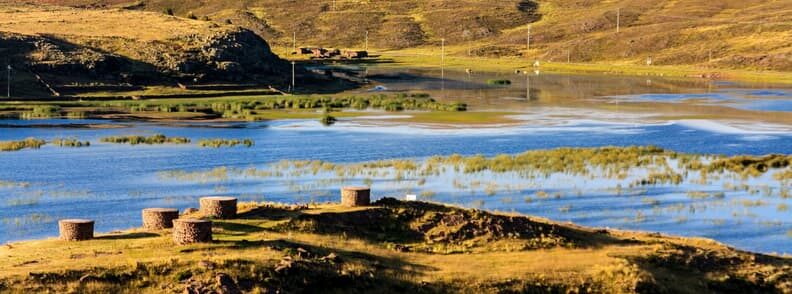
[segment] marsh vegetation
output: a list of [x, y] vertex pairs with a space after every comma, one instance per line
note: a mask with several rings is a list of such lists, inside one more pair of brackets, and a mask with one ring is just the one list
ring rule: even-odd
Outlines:
[[72, 147], [76, 148], [81, 147], [89, 147], [90, 145], [90, 141], [81, 141], [76, 138], [57, 138], [53, 140], [50, 143], [56, 146], [63, 147]]
[[[478, 208], [530, 211], [548, 217], [564, 219], [587, 219], [595, 216], [627, 228], [652, 225], [666, 227], [662, 219], [672, 219], [680, 228], [700, 221], [718, 227], [734, 222], [765, 226], [776, 231], [782, 229], [772, 217], [759, 217], [766, 207], [783, 212], [791, 205], [787, 182], [777, 175], [785, 175], [790, 168], [790, 156], [722, 156], [679, 153], [652, 146], [628, 147], [566, 148], [527, 151], [520, 154], [435, 156], [418, 159], [396, 159], [354, 163], [338, 163], [323, 161], [283, 160], [260, 167], [219, 167], [203, 171], [172, 170], [159, 173], [159, 178], [168, 181], [207, 183], [231, 183], [254, 179], [283, 184], [290, 195], [302, 195], [307, 202], [333, 201], [331, 192], [338, 186], [353, 184], [375, 185], [387, 195], [417, 194], [424, 200], [447, 202]], [[582, 209], [604, 197], [613, 198], [604, 202], [622, 209], [590, 211]]]
[[46, 144], [45, 140], [35, 138], [27, 138], [23, 140], [13, 141], [0, 141], [0, 151], [18, 151], [24, 149], [37, 149]]
[[156, 135], [146, 136], [133, 135], [125, 136], [114, 136], [101, 138], [100, 141], [105, 143], [126, 144], [135, 145], [144, 144], [148, 145], [161, 144], [188, 144], [192, 141], [188, 138], [184, 137], [168, 137], [162, 134], [154, 134]]
[[245, 138], [247, 139], [202, 139], [198, 141], [198, 145], [201, 147], [211, 148], [232, 147], [239, 145], [241, 145], [248, 148], [254, 146], [255, 142], [251, 139]]
[[185, 99], [164, 99], [140, 101], [121, 100], [115, 101], [93, 101], [9, 104], [0, 103], [0, 116], [27, 119], [60, 118], [108, 118], [122, 117], [138, 119], [156, 118], [169, 119], [199, 118], [206, 119], [218, 118], [249, 121], [279, 118], [278, 114], [288, 112], [318, 112], [316, 117], [320, 117], [319, 110], [328, 109], [338, 112], [349, 109], [356, 110], [383, 110], [393, 112], [409, 110], [445, 112], [462, 112], [467, 110], [467, 104], [459, 102], [444, 103], [436, 101], [427, 94], [416, 93], [406, 94], [402, 93], [393, 95], [345, 96], [270, 96], [231, 98], [207, 98]]

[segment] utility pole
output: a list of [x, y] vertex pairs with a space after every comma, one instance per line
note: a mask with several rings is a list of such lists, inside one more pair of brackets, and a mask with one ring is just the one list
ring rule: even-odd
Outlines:
[[529, 24], [527, 30], [527, 50], [530, 50], [531, 38], [531, 24]]
[[444, 72], [444, 65], [445, 45], [445, 38], [442, 38], [441, 41], [441, 91], [443, 95], [443, 98], [445, 98], [445, 94], [444, 89], [445, 85]]
[[292, 77], [291, 88], [291, 92], [294, 93], [296, 85], [295, 70], [295, 62], [293, 61], [291, 62], [292, 68]]
[[10, 62], [7, 66], [7, 98], [10, 99], [11, 97], [11, 74], [12, 68], [10, 64]]
[[617, 8], [617, 15], [616, 32], [619, 33], [620, 31], [620, 8]]
[[441, 39], [441, 76], [444, 80], [444, 63], [445, 45], [445, 38]]
[[571, 50], [567, 50], [567, 63], [570, 63], [571, 61]]
[[370, 50], [368, 48], [368, 44], [369, 32], [370, 31], [366, 30], [365, 35], [365, 51], [366, 51]]

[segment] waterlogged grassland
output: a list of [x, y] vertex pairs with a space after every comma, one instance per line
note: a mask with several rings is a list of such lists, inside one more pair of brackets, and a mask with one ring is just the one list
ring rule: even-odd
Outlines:
[[[616, 62], [612, 63], [603, 63], [553, 62], [541, 61], [538, 70], [545, 72], [562, 73], [646, 76], [683, 77], [699, 77], [714, 73], [721, 79], [784, 84], [792, 84], [792, 76], [789, 72], [773, 71], [758, 71], [723, 69], [710, 69], [701, 67], [678, 65], [647, 66]], [[516, 69], [525, 69], [534, 70], [534, 59], [518, 58], [514, 57], [501, 58], [471, 57], [455, 55], [446, 55], [442, 64], [448, 69], [462, 70], [469, 69], [476, 71], [512, 71]], [[439, 48], [429, 47], [392, 51], [383, 51], [380, 58], [393, 61], [383, 66], [392, 66], [418, 68], [439, 68], [441, 64]], [[459, 48], [460, 52], [464, 48]]]
[[0, 103], [0, 115], [9, 118], [34, 119], [41, 118], [101, 118], [155, 120], [202, 120], [217, 119], [239, 121], [249, 121], [275, 119], [286, 117], [317, 117], [310, 112], [328, 111], [339, 112], [346, 110], [364, 111], [368, 110], [394, 112], [413, 110], [432, 112], [463, 112], [467, 110], [467, 104], [456, 102], [438, 102], [425, 94], [414, 93], [408, 94], [356, 96], [271, 96], [232, 98], [223, 97], [190, 99], [156, 99], [141, 101], [130, 100], [63, 102], [10, 102]]
[[[744, 156], [713, 156], [678, 153], [651, 147], [570, 148], [530, 151], [514, 155], [482, 156], [440, 156], [421, 159], [399, 159], [347, 164], [318, 161], [281, 161], [262, 167], [220, 167], [203, 171], [172, 170], [158, 173], [160, 180], [209, 184], [224, 184], [251, 180], [266, 181], [269, 186], [282, 187], [276, 192], [294, 196], [297, 202], [321, 202], [333, 200], [334, 190], [339, 186], [352, 184], [373, 186], [383, 195], [402, 196], [406, 194], [417, 194], [419, 199], [459, 204], [470, 207], [508, 210], [533, 211], [554, 219], [603, 219], [602, 225], [639, 229], [645, 226], [657, 225], [656, 229], [682, 230], [687, 225], [704, 224], [712, 229], [728, 225], [757, 227], [780, 232], [779, 237], [786, 238], [784, 229], [791, 220], [787, 212], [792, 202], [792, 155]], [[672, 219], [673, 226], [665, 223]], [[591, 210], [591, 204], [599, 208]]]

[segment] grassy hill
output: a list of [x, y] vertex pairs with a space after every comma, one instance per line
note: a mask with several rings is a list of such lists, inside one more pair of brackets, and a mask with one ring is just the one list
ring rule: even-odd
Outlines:
[[[367, 208], [348, 208], [333, 204], [303, 206], [266, 203], [241, 203], [239, 218], [231, 220], [213, 220], [214, 243], [174, 246], [170, 231], [146, 231], [139, 229], [100, 235], [94, 240], [68, 243], [54, 239], [14, 243], [0, 247], [0, 292], [19, 293], [42, 292], [117, 293], [298, 293], [321, 291], [327, 293], [449, 293], [786, 293], [792, 290], [792, 261], [788, 258], [742, 252], [708, 240], [609, 230], [597, 230], [517, 215], [506, 215], [419, 202], [403, 202], [386, 198]], [[195, 218], [201, 215], [190, 214], [181, 217]]]
[[15, 90], [32, 96], [46, 91], [41, 89], [43, 84], [49, 84], [56, 92], [69, 92], [84, 85], [97, 86], [107, 85], [108, 90], [130, 90], [139, 85], [167, 85], [175, 87], [177, 82], [187, 83], [219, 81], [236, 83], [253, 81], [277, 85], [286, 84], [291, 71], [287, 63], [273, 54], [267, 42], [251, 31], [235, 26], [176, 17], [158, 13], [120, 9], [87, 9], [7, 3], [0, 6], [0, 50], [15, 69]]
[[[650, 57], [654, 65], [698, 65], [704, 67], [792, 71], [792, 23], [787, 16], [792, 15], [792, 1], [691, 0], [687, 1], [620, 0], [612, 1], [547, 0], [543, 1], [515, 0], [484, 1], [464, 0], [326, 0], [309, 2], [292, 0], [201, 1], [150, 0], [134, 1], [112, 0], [40, 0], [39, 2], [88, 7], [121, 7], [158, 12], [171, 11], [177, 16], [204, 18], [221, 23], [230, 22], [253, 30], [283, 50], [290, 48], [295, 32], [299, 44], [332, 47], [363, 47], [367, 30], [370, 48], [393, 49], [436, 47], [445, 39], [450, 53], [462, 56], [517, 56], [548, 61], [601, 62], [644, 65]], [[527, 50], [526, 39], [529, 24], [531, 24], [531, 49]], [[617, 14], [620, 22], [620, 32], [616, 33]]]

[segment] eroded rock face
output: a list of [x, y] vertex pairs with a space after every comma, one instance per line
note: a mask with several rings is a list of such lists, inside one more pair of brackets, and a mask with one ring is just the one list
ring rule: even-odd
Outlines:
[[11, 56], [16, 67], [25, 67], [43, 74], [53, 75], [67, 80], [98, 79], [137, 83], [167, 79], [193, 81], [251, 81], [274, 84], [287, 80], [290, 72], [289, 64], [272, 53], [266, 41], [251, 31], [239, 28], [205, 34], [196, 34], [163, 40], [145, 41], [112, 37], [80, 40], [76, 43], [64, 41], [59, 36], [33, 36], [5, 33], [0, 33], [0, 52], [6, 52]]
[[176, 75], [192, 75], [204, 77], [214, 80], [231, 80], [235, 81], [248, 79], [252, 80], [271, 79], [283, 79], [279, 76], [288, 74], [288, 64], [273, 54], [265, 41], [251, 31], [244, 29], [237, 29], [229, 32], [216, 33], [211, 35], [190, 35], [177, 40], [169, 40], [173, 43], [183, 44], [184, 50], [162, 54], [166, 49], [154, 44], [141, 53], [142, 60], [147, 61], [163, 71]]

